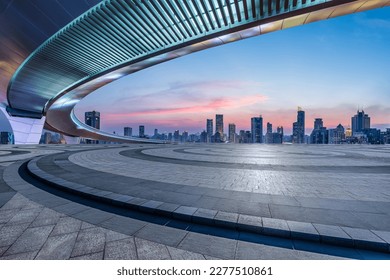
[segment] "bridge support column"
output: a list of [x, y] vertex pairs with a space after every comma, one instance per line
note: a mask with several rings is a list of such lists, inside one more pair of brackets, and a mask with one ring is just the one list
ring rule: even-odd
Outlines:
[[11, 126], [14, 137], [15, 144], [39, 144], [43, 128], [45, 121], [45, 117], [38, 119], [19, 117], [14, 117], [9, 115], [4, 107], [0, 107], [0, 109], [8, 120]]

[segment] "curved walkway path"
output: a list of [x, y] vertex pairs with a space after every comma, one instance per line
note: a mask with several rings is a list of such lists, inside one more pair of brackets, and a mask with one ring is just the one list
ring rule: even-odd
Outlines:
[[[41, 150], [45, 155], [31, 160], [28, 164], [5, 162], [4, 185], [8, 185], [9, 196], [15, 195], [0, 209], [4, 217], [0, 222], [0, 255], [4, 258], [108, 258], [143, 258], [203, 259], [207, 258], [240, 259], [310, 259], [343, 257], [352, 258], [390, 258], [389, 254], [376, 253], [362, 249], [389, 252], [390, 234], [390, 192], [387, 186], [389, 182], [389, 147], [304, 146], [230, 145], [168, 145], [164, 146], [140, 145], [102, 147], [92, 146], [60, 146], [42, 149], [35, 147], [33, 157], [39, 155]], [[26, 248], [26, 240], [36, 236], [41, 236], [34, 248]], [[56, 227], [72, 228], [71, 223], [79, 224], [71, 232], [56, 234]], [[40, 210], [26, 211], [29, 204], [35, 205]], [[357, 248], [351, 250], [338, 245]]]

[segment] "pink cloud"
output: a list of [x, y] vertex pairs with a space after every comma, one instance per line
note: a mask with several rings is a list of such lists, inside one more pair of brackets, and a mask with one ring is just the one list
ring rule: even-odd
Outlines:
[[[133, 117], [141, 116], [156, 115], [162, 116], [180, 114], [196, 114], [209, 112], [213, 112], [221, 110], [230, 110], [244, 107], [249, 105], [261, 103], [265, 102], [268, 98], [267, 96], [256, 94], [257, 95], [245, 96], [237, 98], [229, 97], [216, 98], [201, 105], [183, 106], [171, 108], [155, 108], [125, 113], [110, 113], [105, 116], [106, 119], [114, 121], [114, 120]], [[184, 105], [188, 102], [183, 101]]]
[[[113, 127], [122, 127], [131, 124], [134, 128], [141, 124], [145, 124], [147, 130], [157, 128], [161, 131], [186, 130], [192, 132], [199, 132], [204, 131], [207, 117], [215, 119], [215, 114], [220, 113], [224, 114], [225, 130], [229, 123], [236, 123], [237, 131], [242, 130], [250, 130], [250, 121], [251, 117], [262, 115], [264, 131], [265, 132], [267, 122], [272, 123], [274, 131], [278, 125], [284, 127], [285, 134], [291, 134], [291, 129], [292, 123], [296, 121], [296, 117], [297, 113], [295, 109], [275, 109], [267, 108], [265, 103], [254, 103], [260, 101], [265, 101], [267, 97], [259, 96], [248, 96], [235, 100], [229, 98], [212, 100], [204, 105], [156, 110], [148, 110], [127, 114], [104, 114], [102, 117], [102, 124], [104, 130], [107, 126], [107, 131], [111, 131]], [[306, 115], [306, 134], [310, 134], [313, 128], [314, 118], [322, 118], [327, 128], [334, 128], [340, 123], [346, 128], [350, 126], [352, 116], [356, 113], [356, 109], [351, 106], [344, 105], [333, 108], [304, 108]], [[383, 129], [390, 126], [390, 119], [387, 107], [375, 106], [365, 108], [365, 112], [371, 117], [371, 126], [377, 128]], [[256, 109], [248, 110], [245, 105], [257, 104]]]

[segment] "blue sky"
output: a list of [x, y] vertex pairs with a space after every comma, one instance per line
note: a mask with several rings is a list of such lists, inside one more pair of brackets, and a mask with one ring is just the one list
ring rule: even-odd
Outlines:
[[155, 127], [162, 131], [171, 132], [176, 129], [199, 132], [205, 129], [206, 118], [214, 118], [217, 112], [225, 115], [225, 130], [229, 122], [236, 123], [237, 130], [250, 128], [250, 120], [252, 116], [262, 115], [265, 123], [270, 122], [275, 126], [284, 125], [286, 133], [291, 133], [291, 125], [295, 121], [297, 106], [301, 106], [306, 112], [306, 133], [310, 133], [315, 118], [322, 117], [326, 126], [331, 128], [340, 124], [349, 127], [351, 115], [356, 113], [358, 107], [362, 108], [370, 115], [372, 126], [383, 129], [390, 126], [390, 7], [379, 9], [318, 22], [262, 35], [191, 54], [144, 70], [121, 79], [100, 89], [83, 100], [76, 108], [76, 113], [82, 120], [84, 111], [97, 110], [101, 112], [102, 130], [122, 134], [124, 126], [131, 126], [136, 132], [139, 124], [146, 125], [146, 133], [151, 133]]

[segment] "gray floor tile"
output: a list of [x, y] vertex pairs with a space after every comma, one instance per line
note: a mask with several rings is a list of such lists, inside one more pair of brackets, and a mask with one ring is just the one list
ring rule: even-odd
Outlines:
[[103, 260], [104, 256], [104, 252], [103, 251], [99, 251], [101, 252], [92, 253], [75, 257], [71, 257], [70, 260]]
[[69, 215], [73, 215], [75, 214], [86, 210], [90, 208], [89, 207], [79, 204], [73, 202], [69, 202], [71, 203], [61, 205], [53, 208], [53, 210]]
[[11, 220], [9, 220], [8, 224], [12, 224], [29, 223], [33, 222], [38, 215], [39, 215], [42, 210], [41, 208], [33, 208], [35, 209], [22, 210], [15, 214]]
[[72, 252], [71, 257], [75, 257], [99, 252], [104, 250], [105, 240], [105, 232], [103, 229], [94, 227], [95, 228], [90, 228], [80, 231], [77, 238], [76, 243], [74, 247]]
[[22, 235], [17, 239], [7, 251], [4, 255], [9, 255], [16, 254], [33, 251], [41, 249], [41, 248], [46, 241], [50, 233], [54, 227], [53, 225], [49, 226], [46, 226], [30, 228], [26, 229]]
[[74, 218], [79, 219], [86, 222], [96, 225], [100, 223], [113, 217], [115, 215], [114, 214], [106, 212], [96, 209], [89, 209], [82, 212], [76, 213], [78, 214], [73, 215]]
[[238, 216], [240, 216], [236, 213], [232, 213], [220, 211], [218, 211], [218, 212], [214, 218], [214, 223], [219, 226], [232, 227], [234, 227], [233, 228], [237, 226]]
[[0, 257], [6, 252], [9, 247], [10, 246], [0, 246]]
[[290, 235], [290, 230], [286, 221], [284, 220], [264, 217], [263, 219], [262, 217], [263, 226], [263, 230], [262, 232], [266, 234], [280, 236], [285, 237], [289, 237]]
[[4, 254], [0, 259], [5, 260], [33, 260], [36, 256], [38, 252], [38, 250], [36, 250], [36, 251], [20, 253], [9, 255]]
[[161, 244], [138, 238], [135, 238], [135, 242], [137, 249], [137, 254], [139, 259], [142, 260], [170, 260], [171, 258], [168, 250], [166, 246]]
[[113, 218], [106, 220], [98, 225], [100, 226], [124, 234], [128, 235], [132, 235], [139, 231], [141, 229], [146, 225], [146, 222], [141, 221], [125, 217], [118, 216], [114, 216]]
[[24, 224], [20, 224], [5, 226], [1, 228], [0, 233], [0, 246], [9, 246], [13, 244], [22, 234], [28, 227], [30, 223], [26, 223]]
[[10, 209], [8, 210], [0, 210], [0, 223], [6, 223], [14, 217], [19, 211], [19, 209]]
[[387, 242], [389, 245], [390, 243], [390, 232], [384, 231], [377, 231], [373, 230], [372, 232], [374, 233], [383, 240]]
[[172, 260], [205, 260], [205, 258], [203, 255], [180, 249], [168, 246], [167, 248], [171, 256]]
[[148, 224], [134, 235], [139, 238], [140, 238], [170, 246], [176, 247], [184, 237], [187, 233], [187, 231], [177, 229], [164, 226], [156, 225], [152, 224]]
[[116, 241], [128, 238], [131, 236], [124, 234], [115, 231], [109, 230], [107, 230], [106, 233], [106, 242]]
[[250, 259], [251, 260], [282, 260], [299, 259], [299, 255], [298, 255], [297, 251], [284, 248], [259, 244], [255, 244], [247, 242], [239, 241], [237, 245], [237, 252], [234, 259], [246, 260]]
[[75, 245], [77, 234], [75, 231], [74, 233], [52, 236], [48, 238], [42, 248], [37, 255], [36, 259], [49, 260], [64, 260], [69, 259], [74, 245]]
[[51, 236], [59, 235], [64, 234], [75, 232], [78, 232], [80, 229], [82, 221], [81, 223], [81, 221], [68, 216], [60, 218], [60, 219], [55, 226], [51, 234]]
[[320, 240], [320, 236], [318, 232], [311, 223], [307, 223], [292, 221], [287, 221], [287, 223], [291, 231], [291, 235], [293, 239], [294, 238], [309, 240], [318, 241]]
[[104, 253], [104, 259], [113, 260], [136, 260], [137, 258], [137, 252], [134, 240], [134, 238], [125, 238], [127, 239], [123, 239], [116, 241], [107, 242]]
[[245, 215], [244, 214], [240, 214], [238, 220], [238, 226], [240, 230], [247, 230], [257, 232], [261, 232], [263, 228], [262, 218], [261, 217]]
[[234, 257], [236, 244], [237, 240], [233, 240], [225, 238], [216, 237], [208, 235], [199, 234], [197, 233], [189, 232], [187, 236], [183, 240], [178, 247], [178, 248], [198, 253], [204, 255], [214, 256], [219, 258], [226, 259], [233, 259]]

